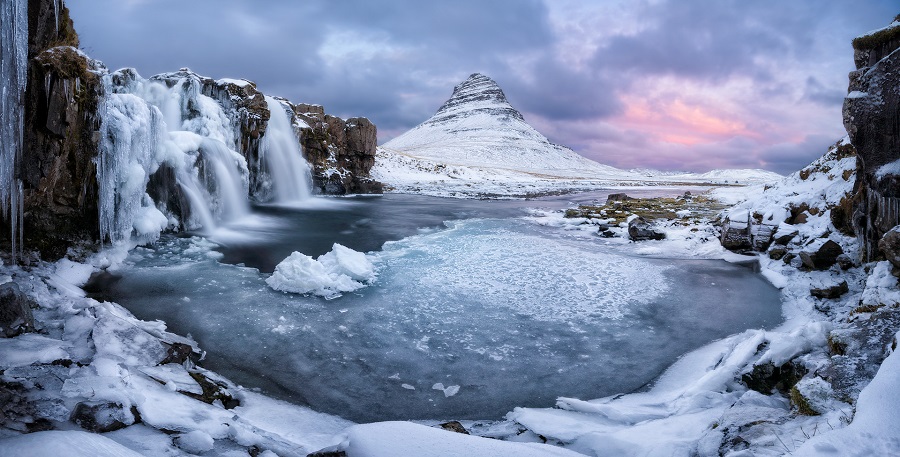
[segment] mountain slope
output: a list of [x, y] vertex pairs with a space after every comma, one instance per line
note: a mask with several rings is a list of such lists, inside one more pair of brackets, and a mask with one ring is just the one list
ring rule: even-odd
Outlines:
[[635, 178], [630, 173], [589, 160], [562, 146], [554, 144], [526, 123], [522, 115], [510, 105], [500, 87], [489, 77], [475, 73], [462, 83], [456, 86], [452, 95], [430, 119], [383, 145], [385, 155], [397, 154], [453, 166], [462, 166], [495, 169], [532, 174], [550, 178], [573, 178], [630, 179]]

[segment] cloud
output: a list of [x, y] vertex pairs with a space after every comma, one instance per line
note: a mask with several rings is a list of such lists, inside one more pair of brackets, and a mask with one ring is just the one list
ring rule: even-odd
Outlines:
[[807, 163], [821, 153], [810, 138], [834, 140], [843, 135], [839, 107], [853, 59], [848, 42], [857, 34], [885, 25], [896, 12], [891, 0], [875, 0], [862, 6], [836, 0], [687, 2], [671, 0], [612, 0], [592, 3], [573, 0], [461, 0], [456, 2], [275, 0], [262, 3], [233, 0], [152, 1], [68, 0], [85, 51], [114, 68], [134, 66], [145, 76], [186, 66], [211, 77], [236, 77], [254, 80], [263, 91], [298, 101], [323, 104], [330, 113], [344, 117], [367, 116], [377, 124], [381, 143], [427, 119], [450, 95], [454, 86], [474, 72], [486, 73], [500, 83], [512, 104], [553, 141], [610, 164], [628, 164], [677, 168], [750, 165], [778, 170]]

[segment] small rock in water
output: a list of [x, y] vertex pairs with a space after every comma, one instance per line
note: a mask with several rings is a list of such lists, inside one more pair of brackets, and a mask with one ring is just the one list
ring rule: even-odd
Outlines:
[[443, 423], [439, 424], [439, 427], [445, 430], [454, 432], [468, 435], [469, 433], [461, 423], [457, 421], [450, 421]]

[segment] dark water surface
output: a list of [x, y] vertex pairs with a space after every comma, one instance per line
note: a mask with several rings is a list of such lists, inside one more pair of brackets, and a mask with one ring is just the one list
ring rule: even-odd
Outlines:
[[[750, 328], [772, 327], [781, 322], [779, 292], [748, 268], [717, 261], [648, 259], [629, 254], [629, 245], [612, 248], [593, 238], [577, 237], [521, 219], [530, 207], [559, 208], [605, 198], [605, 192], [523, 201], [476, 201], [402, 195], [329, 199], [311, 208], [257, 207], [253, 219], [214, 234], [215, 247], [201, 239], [166, 237], [152, 248], [136, 249], [119, 273], [122, 279], [105, 284], [101, 295], [122, 304], [142, 319], [163, 319], [174, 332], [191, 334], [210, 354], [204, 365], [248, 386], [260, 387], [268, 393], [357, 421], [401, 419], [497, 419], [516, 406], [551, 407], [559, 395], [587, 399], [636, 390], [657, 376], [681, 354], [711, 341]], [[264, 280], [275, 265], [295, 250], [314, 256], [327, 252], [335, 242], [370, 254], [379, 274], [371, 286], [335, 299], [281, 293], [268, 287]], [[628, 194], [671, 195], [685, 191], [652, 189]]]

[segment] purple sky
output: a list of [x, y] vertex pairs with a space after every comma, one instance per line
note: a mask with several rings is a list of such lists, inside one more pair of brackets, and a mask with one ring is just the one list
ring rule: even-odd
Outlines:
[[255, 81], [263, 92], [301, 102], [323, 104], [328, 112], [342, 117], [365, 116], [377, 124], [381, 144], [430, 117], [458, 84], [475, 71], [496, 79], [527, 121], [553, 141], [600, 162], [623, 168], [643, 167], [670, 170], [704, 171], [715, 168], [762, 168], [786, 174], [808, 164], [843, 135], [841, 105], [852, 66], [852, 37], [886, 25], [900, 11], [895, 0], [688, 1], [632, 0], [600, 1], [554, 0], [457, 0], [450, 2], [381, 1], [67, 0], [84, 51], [115, 69], [134, 66], [144, 77], [185, 67], [214, 78], [244, 78]]

